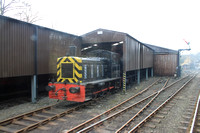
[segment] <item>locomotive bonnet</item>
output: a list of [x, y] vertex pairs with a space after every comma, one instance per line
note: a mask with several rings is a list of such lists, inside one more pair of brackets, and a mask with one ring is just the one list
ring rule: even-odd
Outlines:
[[120, 85], [120, 67], [121, 69], [119, 55], [116, 53], [104, 50], [97, 50], [89, 52], [85, 55], [86, 57], [65, 56], [57, 59], [57, 82], [52, 83], [52, 82], [49, 83], [47, 89], [49, 92], [49, 98], [63, 100], [81, 102], [83, 102], [90, 99], [95, 96], [105, 91], [108, 91], [112, 89], [116, 89], [117, 88], [115, 87]]

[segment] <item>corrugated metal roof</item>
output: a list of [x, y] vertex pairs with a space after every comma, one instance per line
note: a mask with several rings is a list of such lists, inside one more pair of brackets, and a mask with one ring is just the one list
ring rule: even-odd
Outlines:
[[161, 47], [148, 44], [144, 44], [144, 45], [153, 50], [154, 50], [154, 53], [157, 54], [177, 54], [178, 52], [178, 51], [166, 48]]
[[26, 21], [21, 21], [16, 19], [5, 16], [0, 15], [0, 19], [7, 20], [11, 22], [12, 21], [16, 22], [17, 23], [26, 24], [27, 25], [36, 27], [45, 29], [53, 31], [58, 32], [65, 34], [66, 34], [77, 37], [78, 35], [71, 34], [66, 32], [60, 31], [53, 29], [42, 26], [37, 25], [25, 22]]

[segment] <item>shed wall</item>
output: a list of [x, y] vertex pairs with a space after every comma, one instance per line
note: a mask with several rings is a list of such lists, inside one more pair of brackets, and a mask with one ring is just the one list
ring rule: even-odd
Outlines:
[[152, 50], [147, 47], [143, 45], [141, 45], [140, 48], [140, 53], [141, 51], [140, 56], [140, 68], [142, 69], [146, 68], [150, 68], [153, 67], [153, 57], [154, 55], [153, 50]]
[[154, 71], [155, 75], [162, 76], [173, 76], [175, 74], [177, 65], [177, 54], [155, 54], [154, 57]]
[[124, 63], [125, 69], [126, 71], [130, 71], [140, 69], [140, 43], [137, 41], [128, 36], [126, 36], [126, 40], [124, 44], [124, 49], [123, 53], [124, 57]]
[[80, 55], [80, 47], [81, 41], [79, 37], [64, 33], [60, 32], [57, 32], [53, 30], [43, 28], [39, 28], [38, 33], [38, 74], [56, 73], [56, 61], [58, 57], [65, 56], [67, 52], [68, 54], [69, 52], [69, 47], [70, 45], [74, 45], [77, 46], [77, 52], [78, 50], [77, 56]]
[[[76, 50], [78, 51], [77, 55], [80, 55], [80, 50], [81, 38], [77, 36], [61, 32], [46, 28], [34, 25], [6, 17], [0, 16], [0, 78], [9, 77], [26, 76], [33, 75], [35, 72], [35, 39], [38, 38], [37, 45], [37, 52], [38, 74], [48, 74], [56, 72], [56, 58], [60, 56], [65, 56], [67, 51], [69, 52], [68, 46], [72, 45], [76, 45], [78, 49]], [[36, 36], [36, 28], [38, 28], [38, 36]]]
[[33, 41], [34, 35], [34, 27], [27, 24], [21, 23], [17, 21], [9, 20], [2, 17], [0, 17], [0, 77], [10, 77], [24, 75], [32, 75], [34, 72], [34, 64], [33, 66], [34, 60], [34, 39]]

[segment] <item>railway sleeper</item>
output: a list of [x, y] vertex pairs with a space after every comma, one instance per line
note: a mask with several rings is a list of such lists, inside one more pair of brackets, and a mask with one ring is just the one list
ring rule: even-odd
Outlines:
[[38, 114], [33, 115], [41, 118], [49, 118], [49, 116], [42, 115]]
[[156, 123], [160, 123], [162, 121], [160, 119], [152, 118], [151, 121]]
[[24, 117], [24, 120], [34, 121], [35, 122], [39, 122], [40, 120], [29, 117]]
[[22, 121], [14, 121], [13, 124], [18, 125], [27, 126], [31, 124], [27, 123], [26, 123]]
[[47, 110], [43, 111], [43, 113], [55, 115], [58, 114], [50, 111], [45, 111]]
[[9, 132], [15, 132], [16, 130], [6, 127], [2, 126], [0, 126], [0, 131], [7, 132], [11, 133]]

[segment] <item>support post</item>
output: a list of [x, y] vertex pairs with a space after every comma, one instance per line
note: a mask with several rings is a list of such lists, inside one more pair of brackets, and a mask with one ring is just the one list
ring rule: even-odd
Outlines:
[[37, 57], [38, 59], [37, 55], [37, 51], [38, 41], [38, 27], [35, 28], [34, 44], [34, 55], [35, 53], [34, 58], [34, 75], [32, 76], [31, 83], [31, 91], [32, 99], [32, 103], [36, 103], [37, 93], [38, 93], [37, 88], [37, 75], [38, 67], [37, 69], [38, 63], [37, 65], [38, 62]]
[[153, 77], [153, 68], [151, 68], [151, 77]]
[[137, 73], [137, 84], [140, 84], [140, 70], [138, 70]]
[[181, 77], [181, 72], [180, 59], [180, 54], [181, 50], [178, 50], [177, 61], [178, 68], [177, 71], [177, 76], [180, 77]]
[[146, 80], [148, 80], [148, 68], [146, 68]]
[[36, 85], [37, 87], [36, 82], [36, 75], [33, 75], [31, 79], [31, 91], [32, 99], [32, 103], [36, 103]]
[[123, 72], [123, 92], [125, 95], [126, 91], [126, 72]]

